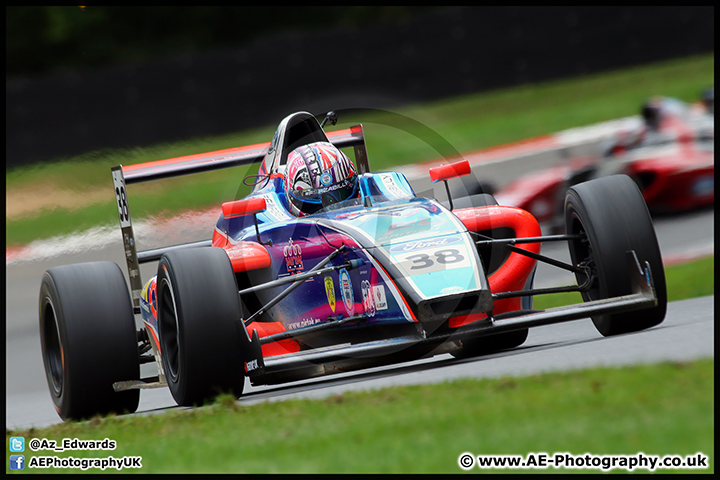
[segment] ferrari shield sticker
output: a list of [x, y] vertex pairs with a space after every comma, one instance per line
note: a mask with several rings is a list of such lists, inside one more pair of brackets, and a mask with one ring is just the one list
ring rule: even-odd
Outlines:
[[341, 269], [339, 272], [339, 277], [341, 292], [347, 314], [350, 316], [354, 315], [354, 297], [351, 280], [349, 274], [346, 269]]
[[328, 276], [324, 278], [325, 289], [328, 303], [333, 313], [335, 312], [336, 306], [336, 300], [335, 296], [334, 283], [331, 277]]

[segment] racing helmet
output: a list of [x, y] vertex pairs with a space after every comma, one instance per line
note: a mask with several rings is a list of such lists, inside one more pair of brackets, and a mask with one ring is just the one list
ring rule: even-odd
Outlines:
[[662, 118], [662, 108], [661, 101], [657, 99], [651, 99], [643, 104], [641, 112], [645, 125], [651, 130], [658, 131]]
[[352, 161], [335, 146], [327, 142], [315, 142], [295, 149], [288, 156], [286, 171], [285, 192], [291, 212], [297, 216], [305, 216], [316, 212], [326, 206], [343, 201], [358, 195], [358, 182], [356, 169]]

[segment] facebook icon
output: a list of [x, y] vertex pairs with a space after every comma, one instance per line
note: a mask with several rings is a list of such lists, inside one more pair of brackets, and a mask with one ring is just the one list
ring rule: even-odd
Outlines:
[[24, 470], [25, 462], [25, 460], [24, 455], [11, 455], [9, 461], [10, 459], [10, 470]]

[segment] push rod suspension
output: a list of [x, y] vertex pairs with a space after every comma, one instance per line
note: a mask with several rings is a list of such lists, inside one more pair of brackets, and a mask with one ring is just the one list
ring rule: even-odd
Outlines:
[[491, 295], [494, 300], [527, 296], [569, 292], [581, 292], [587, 289], [583, 286], [571, 285], [570, 286], [550, 287], [546, 288], [523, 290], [518, 291], [497, 293]]
[[[584, 235], [578, 234], [568, 234], [564, 235], [552, 235], [536, 237], [490, 239], [476, 241], [476, 244], [480, 245], [503, 244], [516, 244], [545, 242], [562, 241], [580, 239], [584, 238]], [[470, 232], [470, 233], [487, 238], [482, 235], [475, 232]]]
[[581, 268], [585, 275], [585, 280], [582, 285], [574, 285], [523, 290], [497, 293], [490, 296], [495, 300], [527, 296], [569, 292], [583, 292], [588, 290], [594, 281], [590, 268], [586, 265], [581, 265]]
[[476, 245], [490, 245], [497, 244], [502, 245], [519, 254], [532, 258], [536, 260], [574, 273], [586, 273], [584, 268], [568, 264], [552, 258], [513, 246], [517, 243], [536, 243], [548, 241], [561, 241], [584, 238], [582, 235], [560, 235], [544, 237], [511, 238], [505, 239], [492, 239], [476, 232], [469, 232], [479, 237], [483, 238], [483, 240], [475, 241]]

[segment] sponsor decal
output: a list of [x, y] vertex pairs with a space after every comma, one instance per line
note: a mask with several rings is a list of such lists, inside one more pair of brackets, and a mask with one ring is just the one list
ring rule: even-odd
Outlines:
[[400, 198], [409, 196], [404, 192], [403, 192], [396, 182], [392, 175], [393, 174], [380, 174], [381, 181], [385, 187], [392, 196]]
[[260, 197], [265, 198], [266, 202], [266, 210], [264, 213], [275, 218], [276, 220], [280, 220], [293, 217], [284, 209], [279, 206], [279, 200], [276, 195], [270, 194], [265, 194]]
[[311, 326], [321, 322], [322, 320], [318, 318], [304, 318], [298, 321], [292, 322], [287, 324], [287, 330], [294, 330], [305, 327]]
[[260, 366], [257, 360], [250, 360], [249, 362], [245, 362], [245, 372], [249, 373], [260, 368]]
[[347, 314], [350, 316], [354, 315], [354, 309], [355, 305], [354, 296], [351, 280], [349, 274], [346, 269], [341, 269], [339, 272], [339, 279], [341, 292]]
[[389, 251], [394, 253], [401, 252], [407, 252], [421, 250], [438, 247], [442, 247], [456, 244], [462, 241], [462, 237], [454, 236], [452, 237], [443, 237], [439, 238], [418, 240], [396, 245], [390, 248]]
[[372, 287], [373, 295], [374, 302], [376, 310], [380, 311], [381, 310], [387, 310], [388, 307], [385, 289], [384, 285], [377, 285]]
[[125, 250], [125, 254], [128, 259], [132, 259], [132, 250], [131, 250], [133, 242], [132, 243], [132, 238], [126, 233], [123, 234]]
[[302, 252], [300, 245], [294, 244], [291, 237], [287, 246], [283, 249], [283, 253], [286, 261], [286, 267], [288, 272], [292, 274], [302, 271], [303, 267]]
[[347, 179], [330, 186], [317, 188], [313, 193], [313, 195], [320, 195], [350, 186], [353, 183]]
[[336, 301], [334, 285], [333, 279], [328, 276], [324, 278], [325, 289], [328, 303], [333, 313], [335, 312], [336, 306]]
[[156, 281], [157, 277], [153, 277], [149, 283], [148, 292], [148, 300], [150, 305], [150, 309], [152, 314], [154, 318], [158, 318], [157, 311], [157, 296], [156, 287], [157, 289]]
[[321, 182], [324, 186], [329, 186], [332, 182], [333, 178], [331, 174], [327, 172], [326, 172], [322, 174], [320, 178]]
[[364, 313], [369, 317], [374, 317], [376, 313], [375, 300], [370, 282], [364, 279], [361, 283], [362, 298], [363, 300]]

